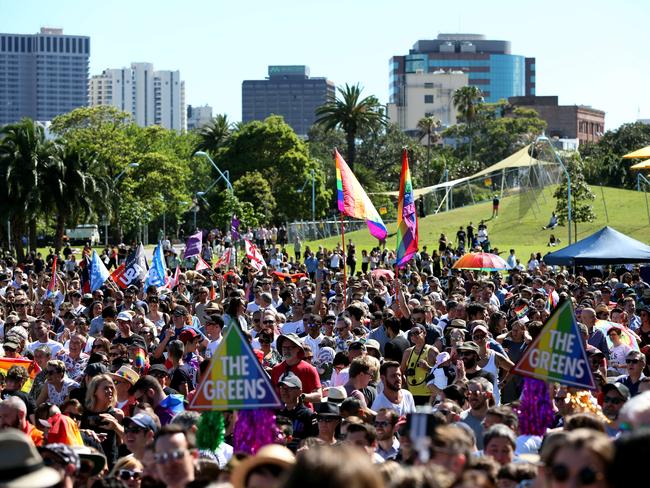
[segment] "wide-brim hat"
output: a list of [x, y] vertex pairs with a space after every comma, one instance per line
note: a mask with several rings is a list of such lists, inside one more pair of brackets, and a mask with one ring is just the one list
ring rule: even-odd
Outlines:
[[129, 367], [123, 364], [116, 372], [110, 374], [111, 376], [125, 380], [132, 385], [136, 383], [140, 377], [139, 374]]
[[90, 476], [95, 476], [102, 472], [108, 462], [105, 456], [95, 449], [85, 446], [72, 446], [79, 456], [81, 461], [81, 472]]
[[290, 468], [295, 462], [295, 456], [287, 447], [276, 444], [270, 444], [261, 448], [256, 455], [247, 458], [235, 467], [231, 476], [231, 481], [234, 488], [244, 488], [248, 474], [258, 466], [270, 464], [279, 466], [286, 469]]
[[53, 468], [45, 466], [42, 458], [30, 438], [23, 433], [15, 429], [7, 429], [0, 433], [0, 449], [3, 453], [0, 459], [0, 488], [15, 488], [32, 487], [37, 488], [54, 486], [61, 482], [62, 475]]
[[299, 347], [304, 353], [304, 345], [297, 334], [293, 333], [285, 334], [278, 336], [276, 343], [278, 352], [282, 349], [284, 342], [288, 340], [293, 344]]

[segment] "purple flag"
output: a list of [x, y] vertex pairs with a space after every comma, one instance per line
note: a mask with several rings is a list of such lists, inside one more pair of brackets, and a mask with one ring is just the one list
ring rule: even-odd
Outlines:
[[202, 231], [199, 230], [196, 234], [192, 235], [188, 238], [186, 242], [186, 246], [184, 255], [184, 259], [200, 255], [202, 247]]
[[233, 241], [238, 241], [240, 238], [238, 231], [240, 225], [240, 221], [237, 217], [236, 215], [233, 215], [231, 222], [231, 232]]

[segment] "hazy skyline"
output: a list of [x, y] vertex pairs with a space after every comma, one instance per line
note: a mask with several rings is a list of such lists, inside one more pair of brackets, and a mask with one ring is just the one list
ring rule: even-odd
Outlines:
[[215, 113], [225, 113], [233, 120], [241, 120], [241, 82], [246, 79], [264, 79], [268, 65], [284, 64], [309, 65], [312, 76], [327, 77], [338, 85], [360, 83], [364, 88], [364, 95], [375, 94], [383, 104], [388, 101], [388, 64], [391, 56], [406, 54], [418, 39], [433, 39], [440, 33], [458, 32], [483, 34], [490, 39], [509, 40], [512, 45], [512, 53], [536, 58], [536, 95], [558, 95], [560, 105], [582, 104], [606, 111], [606, 130], [640, 118], [650, 118], [650, 96], [647, 91], [650, 69], [646, 47], [650, 3], [637, 0], [623, 2], [591, 1], [562, 2], [553, 0], [544, 3], [506, 0], [493, 2], [465, 1], [461, 8], [421, 1], [399, 3], [382, 0], [278, 1], [274, 4], [254, 0], [236, 5], [219, 1], [191, 1], [147, 0], [100, 2], [69, 0], [53, 2], [30, 0], [0, 0], [0, 31], [4, 33], [37, 33], [42, 26], [63, 28], [66, 34], [91, 36], [90, 76], [98, 74], [105, 69], [129, 66], [131, 62], [151, 62], [157, 70], [179, 70], [186, 85], [186, 103], [193, 105], [211, 104]]

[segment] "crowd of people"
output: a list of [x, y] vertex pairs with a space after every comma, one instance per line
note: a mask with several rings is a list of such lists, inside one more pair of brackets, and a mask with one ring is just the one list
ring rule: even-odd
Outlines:
[[[77, 252], [68, 247], [57, 261], [56, 280], [51, 277], [55, 255], [31, 255], [26, 262], [16, 263], [8, 257], [0, 262], [0, 371], [0, 486], [127, 486], [131, 488], [167, 486], [302, 487], [425, 487], [624, 486], [642, 474], [642, 458], [650, 444], [650, 380], [647, 357], [650, 352], [650, 289], [639, 268], [558, 269], [533, 256], [524, 267], [510, 250], [508, 272], [487, 274], [451, 269], [454, 261], [480, 234], [487, 239], [487, 226], [459, 230], [454, 244], [441, 235], [438, 250], [428, 254], [426, 245], [395, 277], [393, 252], [381, 246], [357, 254], [356, 246], [311, 249], [299, 239], [287, 239], [286, 232], [249, 232], [268, 265], [257, 270], [230, 233], [207, 233], [201, 256], [210, 266], [199, 271], [169, 243], [164, 246], [170, 274], [178, 267], [181, 272], [173, 287], [144, 286], [142, 279], [122, 288], [110, 281], [90, 292], [83, 268], [89, 247]], [[202, 414], [189, 408], [229, 327], [240, 328], [282, 403], [274, 413], [278, 440], [254, 453], [236, 452], [234, 439], [237, 411], [225, 412], [224, 440], [214, 449], [197, 448], [196, 433]], [[571, 300], [597, 388], [591, 391], [554, 383], [535, 385], [512, 372], [556, 305]], [[125, 262], [132, 249], [122, 245], [101, 253], [112, 269]], [[536, 404], [549, 406], [550, 422], [531, 421]], [[220, 258], [234, 245], [239, 252], [225, 262]], [[523, 401], [533, 388], [541, 397]]]

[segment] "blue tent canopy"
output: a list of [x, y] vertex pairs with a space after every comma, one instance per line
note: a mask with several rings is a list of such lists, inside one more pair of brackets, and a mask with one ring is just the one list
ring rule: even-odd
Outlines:
[[549, 265], [577, 266], [584, 265], [603, 265], [610, 264], [643, 263], [650, 262], [650, 246], [634, 239], [608, 226], [593, 234], [567, 247], [545, 255], [543, 261]]

